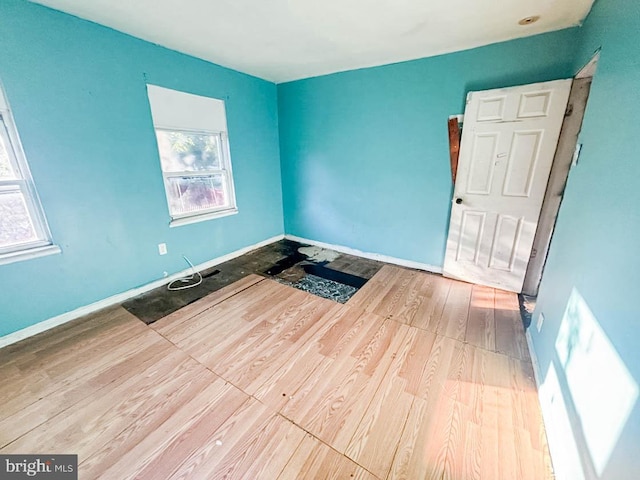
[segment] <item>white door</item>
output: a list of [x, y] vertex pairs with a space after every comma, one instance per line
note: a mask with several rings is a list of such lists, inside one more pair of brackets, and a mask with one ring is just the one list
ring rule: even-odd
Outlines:
[[516, 292], [521, 291], [545, 191], [565, 112], [572, 80], [568, 79], [516, 87], [469, 93], [467, 97], [457, 175], [455, 184], [445, 259], [443, 271], [445, 276]]

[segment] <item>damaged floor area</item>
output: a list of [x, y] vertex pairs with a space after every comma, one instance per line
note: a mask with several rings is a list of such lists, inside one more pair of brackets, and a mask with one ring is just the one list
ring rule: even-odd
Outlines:
[[[170, 291], [163, 286], [127, 301], [122, 305], [125, 309], [146, 323], [150, 324], [203, 297], [235, 282], [250, 274], [255, 274], [271, 278], [279, 282], [340, 303], [345, 303], [382, 267], [383, 263], [289, 240], [283, 239], [201, 272], [202, 282], [192, 288]], [[189, 280], [182, 285], [189, 285]]]
[[516, 295], [386, 264], [343, 305], [252, 273], [147, 326], [122, 307], [108, 309], [0, 350], [0, 401], [0, 453], [26, 453], [50, 452], [79, 454], [79, 478], [132, 479], [440, 479], [542, 480], [554, 478]]

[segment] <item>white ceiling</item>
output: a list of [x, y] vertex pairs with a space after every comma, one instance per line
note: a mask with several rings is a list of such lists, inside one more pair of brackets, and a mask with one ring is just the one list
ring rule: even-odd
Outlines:
[[[590, 10], [593, 0], [31, 0], [39, 3], [115, 29], [169, 48], [278, 83], [307, 77], [431, 56], [564, 28], [580, 24]], [[517, 25], [521, 18], [540, 14], [540, 21], [528, 26]]]

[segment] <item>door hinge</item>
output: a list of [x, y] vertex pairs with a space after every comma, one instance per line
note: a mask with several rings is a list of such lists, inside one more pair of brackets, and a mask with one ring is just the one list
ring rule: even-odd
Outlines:
[[573, 112], [573, 104], [568, 104], [565, 113], [565, 117], [571, 116]]

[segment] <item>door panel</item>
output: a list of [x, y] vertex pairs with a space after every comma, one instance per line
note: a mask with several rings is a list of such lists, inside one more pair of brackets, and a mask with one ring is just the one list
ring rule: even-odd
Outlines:
[[540, 130], [536, 131], [515, 131], [513, 137], [513, 142], [509, 157], [506, 176], [502, 195], [511, 196], [529, 197], [540, 152], [539, 147], [543, 131]]
[[478, 263], [478, 257], [480, 250], [480, 246], [486, 215], [484, 212], [464, 211], [459, 236], [463, 241], [458, 241], [458, 249], [456, 257], [459, 262], [469, 263], [474, 265]]
[[515, 258], [517, 257], [517, 250], [523, 221], [522, 217], [518, 218], [507, 215], [498, 215], [491, 254], [489, 261], [489, 267], [495, 269], [510, 272], [513, 270]]
[[494, 164], [494, 160], [496, 153], [498, 133], [488, 133], [476, 136], [471, 157], [471, 164], [469, 168], [469, 177], [467, 189], [468, 193], [489, 195], [493, 178]]
[[567, 103], [571, 79], [488, 91], [470, 93], [467, 102], [454, 195], [461, 203], [453, 202], [444, 268], [444, 276], [519, 292], [522, 286], [545, 190]]
[[479, 100], [479, 104], [477, 110], [477, 116], [475, 117], [477, 122], [498, 121], [503, 119], [506, 96], [503, 95], [497, 96], [482, 98]]
[[551, 93], [548, 89], [543, 91], [531, 92], [521, 94], [519, 108], [517, 118], [520, 119], [536, 117], [543, 117], [548, 116], [551, 99]]

